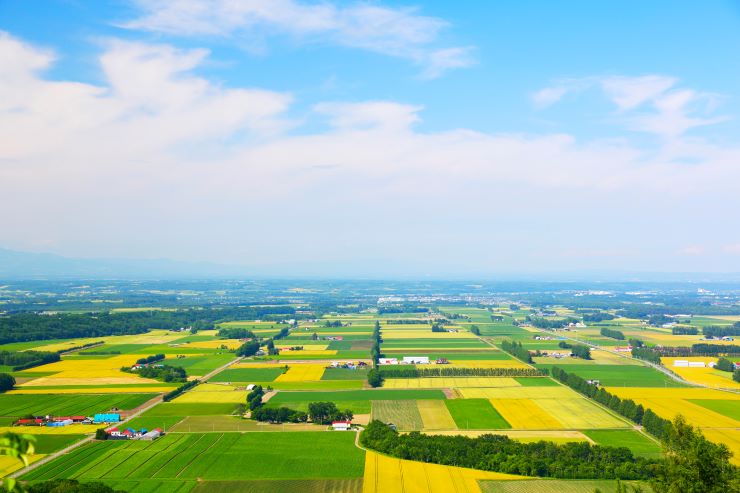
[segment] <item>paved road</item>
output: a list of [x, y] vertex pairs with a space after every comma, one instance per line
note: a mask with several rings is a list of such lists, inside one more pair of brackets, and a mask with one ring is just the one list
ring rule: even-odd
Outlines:
[[[31, 464], [27, 467], [19, 470], [9, 475], [12, 478], [16, 478], [33, 470], [69, 452], [94, 440], [94, 436], [92, 435], [82, 440], [49, 455]], [[142, 407], [137, 410], [122, 421], [106, 428], [119, 427], [144, 413], [162, 402], [162, 394], [159, 397], [149, 401], [149, 404]], [[242, 359], [242, 357], [239, 357], [214, 370], [200, 379], [204, 382]]]

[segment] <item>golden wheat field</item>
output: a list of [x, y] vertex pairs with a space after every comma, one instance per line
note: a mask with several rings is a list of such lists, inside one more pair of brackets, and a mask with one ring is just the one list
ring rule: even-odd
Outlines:
[[545, 410], [532, 399], [490, 399], [492, 405], [511, 426], [516, 429], [558, 429], [567, 428]]
[[248, 391], [242, 390], [237, 390], [235, 386], [211, 384], [206, 383], [198, 386], [176, 398], [173, 402], [180, 403], [245, 403]]
[[443, 400], [425, 399], [427, 400], [417, 400], [416, 404], [422, 419], [424, 430], [452, 430], [457, 428], [456, 424]]
[[288, 382], [311, 381], [316, 381], [320, 380], [325, 370], [325, 366], [322, 364], [296, 364], [290, 365], [287, 372], [277, 377], [276, 382]]
[[537, 404], [562, 424], [564, 428], [571, 429], [625, 428], [631, 426], [625, 421], [611, 414], [593, 402], [585, 398], [576, 398], [572, 399], [536, 399]]
[[[74, 386], [97, 385], [125, 385], [129, 384], [160, 383], [155, 380], [143, 378], [131, 373], [121, 372], [120, 367], [133, 365], [139, 356], [133, 355], [122, 355], [108, 358], [94, 359], [84, 359], [64, 358], [60, 361], [36, 367], [30, 373], [34, 371], [55, 372], [51, 375], [32, 379], [20, 385], [20, 388], [43, 386]], [[19, 376], [24, 374], [20, 371]]]
[[60, 435], [83, 434], [88, 434], [95, 433], [97, 429], [101, 427], [101, 425], [87, 424], [74, 424], [72, 425], [58, 427], [36, 426], [13, 427], [7, 426], [0, 427], [0, 434], [11, 432], [32, 435]]
[[702, 431], [706, 438], [714, 442], [726, 444], [732, 453], [733, 451], [733, 456], [731, 460], [735, 465], [740, 465], [740, 429], [714, 429], [705, 428]]
[[665, 366], [688, 381], [717, 388], [740, 389], [740, 383], [736, 382], [732, 379], [732, 373], [714, 369], [707, 366], [703, 368], [681, 367], [674, 366], [675, 360], [687, 360], [693, 362], [701, 362], [708, 365], [711, 362], [716, 362], [718, 358], [706, 357], [674, 358], [665, 357], [660, 359]]
[[688, 422], [693, 425], [699, 427], [724, 428], [736, 428], [740, 427], [740, 422], [711, 410], [683, 399], [637, 398], [635, 402], [653, 410], [657, 415], [667, 419], [673, 419], [679, 414], [685, 417]]
[[581, 398], [579, 394], [568, 388], [561, 386], [555, 386], [551, 387], [510, 387], [488, 388], [459, 388], [461, 395], [465, 398], [504, 399], [533, 398]]
[[281, 350], [289, 351], [289, 348], [293, 347], [298, 346], [304, 349], [298, 353], [301, 353], [304, 351], [319, 351], [326, 350], [329, 344], [296, 344], [292, 345], [288, 344], [275, 344], [275, 347]]
[[740, 400], [740, 394], [735, 393], [704, 388], [654, 388], [632, 387], [610, 387], [606, 389], [611, 393], [623, 398], [627, 398], [636, 399], [640, 398], [661, 399], [706, 399], [729, 400]]
[[222, 347], [222, 346], [232, 350], [240, 347], [243, 343], [243, 341], [236, 339], [219, 339], [215, 340], [190, 342], [185, 345], [189, 348], [218, 349]]
[[[5, 477], [10, 474], [24, 467], [23, 463], [18, 459], [5, 455], [0, 455], [0, 477]], [[34, 454], [29, 457], [29, 463], [35, 462], [46, 456], [42, 454]]]
[[520, 387], [520, 384], [512, 378], [502, 377], [427, 377], [423, 378], [409, 378], [385, 379], [384, 388], [403, 389], [432, 388], [488, 387]]
[[366, 451], [363, 493], [384, 493], [393, 492], [416, 493], [477, 493], [481, 491], [477, 481], [483, 479], [494, 480], [511, 479], [525, 479], [525, 477], [491, 472], [398, 459]]

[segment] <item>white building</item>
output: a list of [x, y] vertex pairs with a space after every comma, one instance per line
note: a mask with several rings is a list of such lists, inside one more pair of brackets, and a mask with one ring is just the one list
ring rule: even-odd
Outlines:
[[349, 431], [351, 428], [351, 422], [349, 421], [336, 421], [332, 422], [332, 427], [334, 431]]
[[379, 358], [378, 362], [380, 366], [381, 365], [395, 365], [399, 364], [398, 359], [396, 358]]
[[408, 356], [402, 358], [402, 364], [429, 364], [430, 362], [429, 357], [425, 356]]

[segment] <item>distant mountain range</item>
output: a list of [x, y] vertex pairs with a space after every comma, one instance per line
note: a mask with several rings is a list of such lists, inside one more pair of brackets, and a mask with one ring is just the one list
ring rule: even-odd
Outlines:
[[248, 268], [209, 263], [183, 262], [166, 259], [88, 259], [64, 257], [56, 254], [23, 252], [0, 248], [0, 279], [59, 278], [107, 278], [136, 279], [160, 279], [190, 277], [241, 277], [249, 275]]

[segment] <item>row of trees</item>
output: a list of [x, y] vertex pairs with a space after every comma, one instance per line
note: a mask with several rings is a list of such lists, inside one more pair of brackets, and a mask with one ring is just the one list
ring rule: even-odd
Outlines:
[[188, 381], [174, 390], [167, 393], [163, 396], [163, 401], [166, 402], [170, 401], [177, 397], [186, 391], [194, 387], [201, 382], [198, 380], [192, 380]]
[[625, 336], [624, 333], [618, 330], [611, 329], [604, 327], [603, 326], [600, 330], [600, 334], [603, 336], [619, 340], [625, 340]]
[[13, 389], [16, 382], [15, 378], [11, 375], [6, 373], [0, 373], [0, 392], [5, 392]]
[[381, 375], [386, 378], [409, 378], [442, 377], [479, 376], [502, 377], [532, 377], [545, 376], [548, 374], [547, 370], [530, 368], [483, 368], [471, 367], [467, 368], [451, 367], [413, 368], [395, 368], [392, 366], [387, 366], [380, 369]]
[[[308, 406], [308, 413], [286, 407], [271, 408], [263, 406], [260, 401], [260, 405], [253, 409], [251, 417], [257, 421], [275, 423], [293, 422], [294, 423], [311, 421], [316, 424], [328, 425], [335, 421], [350, 421], [354, 418], [351, 410], [340, 411], [334, 402], [311, 402]], [[248, 401], [251, 408], [253, 400]]]
[[740, 336], [740, 321], [730, 326], [707, 326], [703, 328], [703, 334], [707, 337], [727, 337]]
[[673, 326], [672, 329], [672, 335], [697, 335], [699, 331], [697, 327], [687, 326]]
[[155, 354], [157, 355], [148, 356], [137, 360], [136, 363], [140, 365], [149, 364], [165, 359], [165, 355], [163, 354]]
[[508, 341], [504, 340], [499, 344], [502, 350], [527, 363], [533, 363], [532, 357], [528, 350], [522, 346], [521, 342], [513, 341]]
[[527, 316], [527, 319], [532, 326], [543, 329], [555, 329], [562, 328], [567, 326], [571, 323], [576, 323], [580, 321], [578, 319], [570, 317], [559, 319], [549, 319], [541, 317], [531, 316]]
[[661, 357], [659, 353], [649, 348], [645, 347], [638, 347], [633, 345], [631, 352], [632, 357], [644, 360], [651, 362], [655, 364], [661, 364]]
[[612, 320], [617, 317], [609, 313], [605, 312], [595, 312], [591, 313], [583, 313], [582, 316], [584, 322], [597, 323], [604, 321]]
[[558, 347], [566, 349], [570, 349], [573, 356], [576, 357], [587, 360], [591, 360], [590, 347], [582, 344], [572, 344], [565, 341], [559, 341]]
[[0, 351], [0, 365], [12, 367], [12, 371], [19, 371], [41, 365], [56, 362], [60, 360], [60, 355], [56, 352], [30, 351], [23, 351], [19, 352], [11, 351]]
[[255, 334], [252, 331], [245, 328], [236, 328], [227, 327], [221, 328], [218, 332], [218, 336], [222, 338], [233, 339], [252, 339], [256, 338]]
[[186, 370], [181, 367], [175, 367], [167, 365], [160, 366], [150, 366], [141, 368], [137, 370], [133, 370], [129, 367], [124, 367], [120, 370], [131, 373], [135, 373], [142, 377], [153, 379], [168, 383], [173, 382], [187, 382], [187, 377]]
[[653, 347], [652, 349], [662, 356], [677, 357], [702, 356], [739, 355], [740, 355], [740, 346], [736, 345], [723, 345], [715, 344], [700, 343], [687, 347]]
[[523, 443], [511, 439], [506, 436], [489, 434], [478, 437], [425, 435], [418, 432], [400, 434], [384, 423], [373, 419], [361, 434], [360, 441], [363, 446], [399, 458], [424, 462], [472, 468], [519, 475], [576, 479], [647, 479], [656, 475], [660, 466], [658, 461], [634, 456], [629, 449], [592, 445], [586, 442], [576, 442], [560, 445], [550, 442]]

